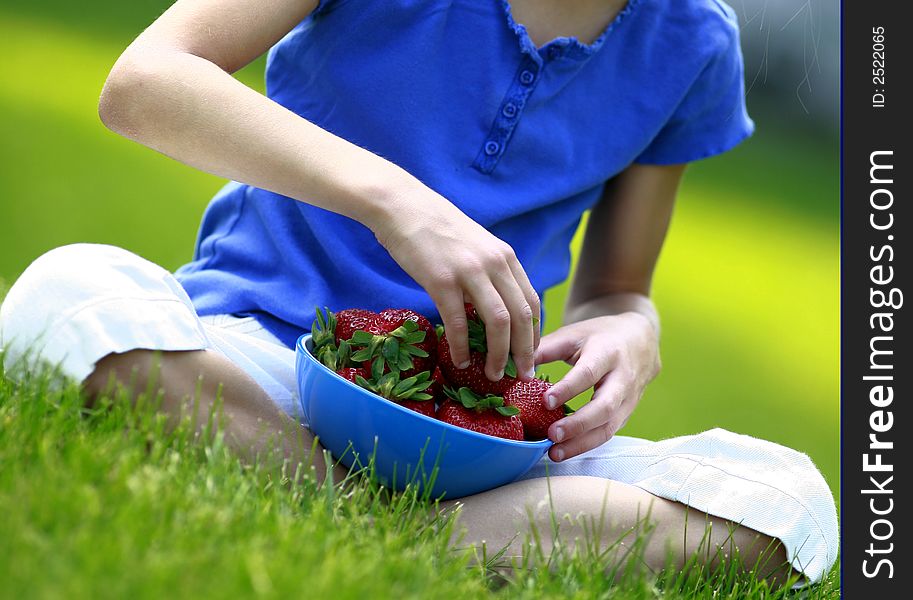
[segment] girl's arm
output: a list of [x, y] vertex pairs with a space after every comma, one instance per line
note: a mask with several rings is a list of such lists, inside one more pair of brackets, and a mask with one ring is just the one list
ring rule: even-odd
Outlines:
[[487, 232], [448, 201], [397, 166], [318, 127], [237, 81], [229, 75], [266, 51], [316, 7], [316, 0], [178, 0], [125, 50], [107, 78], [99, 104], [99, 116], [110, 129], [200, 170], [276, 192], [352, 218], [369, 227], [399, 265], [430, 293], [447, 328], [455, 364], [469, 363], [464, 300], [473, 300], [489, 328], [489, 351], [486, 372], [491, 379], [499, 379], [510, 351], [522, 376], [532, 375], [534, 349], [538, 341], [538, 326], [531, 317], [539, 313], [539, 299], [509, 245]]
[[551, 406], [558, 406], [594, 386], [593, 400], [573, 414], [552, 425], [548, 435], [556, 443], [550, 451], [551, 459], [560, 461], [599, 446], [613, 436], [624, 424], [639, 400], [645, 387], [659, 372], [659, 319], [649, 295], [653, 271], [668, 227], [679, 182], [685, 167], [681, 165], [669, 166], [632, 165], [609, 183], [602, 198], [589, 215], [582, 251], [565, 312], [565, 326], [543, 338], [536, 355], [537, 363], [564, 360], [574, 366], [563, 379], [554, 385], [546, 402]]

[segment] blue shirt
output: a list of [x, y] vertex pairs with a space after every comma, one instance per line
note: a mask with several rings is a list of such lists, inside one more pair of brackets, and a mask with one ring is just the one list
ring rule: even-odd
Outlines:
[[[269, 53], [266, 73], [267, 95], [278, 103], [327, 130], [398, 164], [512, 246], [539, 294], [567, 278], [570, 264], [569, 243], [583, 213], [597, 201], [606, 181], [633, 163], [671, 164], [688, 162], [728, 150], [754, 129], [744, 107], [743, 71], [736, 19], [731, 9], [719, 0], [630, 0], [599, 38], [588, 45], [571, 38], [558, 38], [538, 49], [503, 0], [324, 0], [318, 9], [286, 35]], [[312, 324], [314, 307], [411, 308], [434, 319], [438, 314], [429, 296], [390, 258], [367, 228], [349, 218], [267, 191], [232, 181], [214, 197], [203, 218], [193, 261], [176, 272], [200, 314], [230, 313], [252, 315], [289, 346]]]

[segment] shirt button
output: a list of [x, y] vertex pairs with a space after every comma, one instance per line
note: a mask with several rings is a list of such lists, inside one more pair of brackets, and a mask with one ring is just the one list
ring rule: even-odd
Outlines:
[[495, 141], [489, 141], [485, 143], [484, 149], [485, 153], [489, 156], [494, 156], [499, 152], [500, 148], [500, 144]]
[[502, 113], [505, 117], [509, 118], [513, 118], [517, 113], [517, 106], [512, 102], [508, 102], [502, 109]]
[[524, 85], [530, 85], [534, 82], [536, 77], [535, 73], [529, 70], [523, 70], [520, 75], [520, 82]]

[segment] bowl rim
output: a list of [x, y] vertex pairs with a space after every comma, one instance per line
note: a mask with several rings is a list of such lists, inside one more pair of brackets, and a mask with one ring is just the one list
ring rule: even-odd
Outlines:
[[486, 441], [493, 441], [520, 448], [549, 448], [553, 443], [548, 438], [538, 441], [512, 440], [484, 434], [447, 423], [436, 418], [432, 418], [402, 406], [394, 402], [373, 393], [350, 381], [341, 377], [318, 360], [306, 347], [312, 336], [309, 332], [300, 336], [296, 343], [296, 354], [304, 355], [309, 362], [316, 365], [326, 373], [335, 377], [338, 381], [371, 398], [380, 401], [412, 416], [437, 424], [458, 434], [465, 434]]

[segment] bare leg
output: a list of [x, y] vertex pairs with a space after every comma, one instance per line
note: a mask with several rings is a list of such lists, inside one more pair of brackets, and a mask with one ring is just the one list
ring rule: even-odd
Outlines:
[[[490, 555], [507, 546], [506, 558], [519, 557], [526, 533], [535, 525], [541, 537], [542, 551], [548, 554], [556, 541], [552, 536], [552, 509], [559, 523], [559, 540], [565, 547], [593, 536], [592, 524], [599, 524], [601, 515], [605, 520], [598, 539], [603, 550], [620, 540], [629, 547], [648, 519], [652, 529], [641, 557], [643, 566], [655, 572], [669, 565], [680, 569], [697, 553], [702, 563], [713, 569], [737, 548], [742, 563], [747, 568], [758, 567], [759, 577], [782, 583], [786, 580], [786, 555], [782, 545], [768, 536], [701, 513], [682, 504], [659, 498], [637, 487], [596, 477], [568, 476], [525, 480], [473, 496], [444, 503], [447, 510], [459, 507], [458, 526], [465, 534], [463, 544], [479, 546], [484, 541]], [[625, 547], [617, 555], [622, 559]]]
[[[784, 582], [786, 558], [784, 548], [768, 536], [705, 515], [682, 504], [661, 499], [633, 486], [596, 477], [556, 477], [521, 481], [477, 495], [443, 503], [444, 510], [459, 509], [458, 526], [464, 530], [463, 544], [485, 545], [494, 551], [507, 546], [506, 558], [520, 557], [525, 536], [534, 525], [541, 535], [542, 550], [547, 554], [556, 540], [552, 536], [552, 513], [558, 518], [560, 542], [566, 546], [587, 537], [586, 524], [605, 518], [599, 541], [605, 547], [621, 539], [629, 545], [642, 530], [645, 518], [653, 528], [641, 558], [645, 567], [655, 571], [671, 564], [680, 569], [697, 551], [711, 569], [717, 565], [721, 555], [728, 556], [737, 547], [743, 564], [750, 567], [758, 562], [760, 574], [771, 573], [769, 579]], [[319, 481], [325, 479], [327, 466], [320, 445], [311, 462], [310, 450], [314, 441], [313, 434], [278, 409], [254, 381], [222, 355], [215, 351], [159, 352], [138, 350], [109, 355], [97, 363], [95, 371], [85, 380], [84, 387], [91, 399], [107, 391], [112, 381], [144, 391], [152, 377], [154, 385], [164, 393], [161, 408], [175, 422], [195, 408], [200, 429], [206, 422], [218, 395], [221, 399], [228, 447], [249, 461], [275, 448], [292, 463], [312, 464]], [[333, 480], [340, 481], [347, 473], [343, 467], [335, 466]], [[192, 401], [199, 390], [198, 402]]]
[[[120, 354], [110, 354], [98, 362], [95, 369], [83, 383], [86, 393], [93, 400], [111, 388], [113, 382], [135, 391], [145, 391], [150, 384], [163, 393], [160, 410], [167, 414], [173, 426], [195, 409], [194, 417], [200, 431], [205, 426], [218, 397], [225, 422], [225, 439], [230, 449], [243, 459], [250, 461], [256, 458], [265, 459], [271, 452], [280, 459], [288, 459], [292, 465], [311, 463], [319, 482], [326, 477], [327, 466], [323, 457], [323, 448], [318, 443], [314, 457], [309, 456], [315, 439], [309, 430], [281, 411], [249, 376], [220, 353], [210, 350], [159, 352], [147, 350], [135, 350]], [[334, 471], [334, 481], [340, 481], [347, 471], [338, 465]]]

